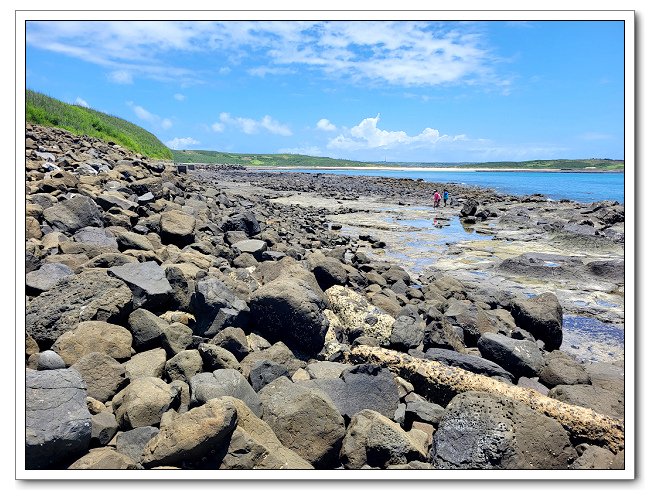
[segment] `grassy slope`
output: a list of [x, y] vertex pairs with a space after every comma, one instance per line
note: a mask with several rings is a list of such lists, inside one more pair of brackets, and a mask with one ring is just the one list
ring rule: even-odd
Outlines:
[[153, 134], [134, 124], [125, 120], [90, 109], [75, 105], [68, 104], [37, 92], [26, 90], [26, 118], [27, 122], [64, 129], [79, 135], [86, 135], [119, 144], [132, 151], [151, 158], [166, 159], [172, 159], [172, 152], [157, 138]]
[[191, 150], [172, 150], [174, 161], [190, 163], [239, 164], [247, 166], [290, 166], [313, 167], [401, 166], [406, 167], [424, 166], [437, 167], [451, 166], [469, 168], [538, 169], [585, 170], [621, 170], [625, 167], [622, 160], [593, 159], [589, 160], [539, 160], [519, 162], [454, 163], [422, 163], [414, 162], [374, 163], [290, 154], [250, 154], [228, 153], [213, 151]]

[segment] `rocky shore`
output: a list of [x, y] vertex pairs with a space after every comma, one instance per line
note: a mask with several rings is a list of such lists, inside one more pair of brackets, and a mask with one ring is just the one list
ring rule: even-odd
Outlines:
[[[624, 467], [624, 394], [622, 357], [611, 362], [583, 362], [562, 349], [564, 309], [557, 295], [548, 291], [530, 296], [505, 285], [522, 276], [543, 282], [550, 280], [544, 267], [563, 268], [550, 277], [565, 284], [590, 282], [622, 296], [622, 259], [610, 258], [622, 249], [624, 209], [613, 203], [586, 205], [564, 202], [551, 206], [537, 196], [524, 199], [470, 187], [454, 186], [454, 204], [440, 211], [442, 225], [460, 214], [464, 224], [493, 235], [493, 254], [504, 255], [499, 242], [521, 243], [523, 251], [499, 261], [503, 280], [496, 286], [481, 286], [448, 265], [419, 272], [396, 262], [390, 224], [382, 229], [374, 206], [394, 206], [396, 211], [429, 204], [435, 185], [416, 181], [291, 173], [277, 174], [240, 169], [185, 169], [137, 156], [118, 146], [58, 130], [26, 126], [26, 469], [620, 469]], [[532, 244], [546, 244], [547, 254], [561, 255], [560, 249], [581, 249], [575, 260], [525, 253]], [[468, 261], [484, 248], [452, 248], [456, 254], [442, 255], [441, 264], [461, 255]]]

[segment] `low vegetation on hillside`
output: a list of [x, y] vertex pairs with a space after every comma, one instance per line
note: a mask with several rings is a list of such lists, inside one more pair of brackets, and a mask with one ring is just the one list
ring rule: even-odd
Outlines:
[[76, 134], [94, 137], [107, 141], [112, 141], [134, 152], [156, 159], [172, 159], [172, 152], [155, 136], [141, 127], [120, 118], [77, 105], [72, 105], [31, 90], [26, 90], [26, 122], [64, 129]]

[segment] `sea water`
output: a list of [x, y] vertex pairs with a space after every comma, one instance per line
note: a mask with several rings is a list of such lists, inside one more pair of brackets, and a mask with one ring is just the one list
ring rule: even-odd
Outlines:
[[[390, 170], [322, 169], [298, 169], [293, 171], [308, 173], [321, 173], [343, 175], [370, 176], [417, 179], [422, 179], [428, 182], [469, 185], [490, 188], [505, 194], [521, 195], [542, 194], [552, 200], [567, 199], [584, 203], [606, 200], [612, 200], [624, 204], [624, 172], [579, 172], [495, 171], [464, 171]], [[453, 198], [453, 184], [447, 187]]]

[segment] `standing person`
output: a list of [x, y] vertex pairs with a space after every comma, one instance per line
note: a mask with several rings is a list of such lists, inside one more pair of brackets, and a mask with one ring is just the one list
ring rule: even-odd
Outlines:
[[447, 205], [448, 200], [449, 198], [449, 194], [447, 190], [445, 189], [443, 192], [443, 201], [445, 208]]
[[434, 208], [439, 207], [439, 202], [440, 204], [441, 197], [440, 193], [436, 190], [435, 189], [433, 197], [434, 201]]

